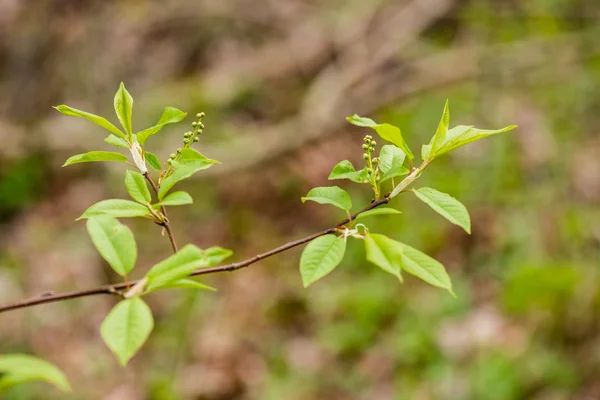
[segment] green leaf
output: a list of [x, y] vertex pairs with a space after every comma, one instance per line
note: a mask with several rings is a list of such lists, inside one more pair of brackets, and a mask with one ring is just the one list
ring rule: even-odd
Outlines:
[[346, 119], [352, 124], [361, 127], [368, 127], [374, 129], [382, 139], [386, 140], [394, 144], [403, 150], [403, 152], [412, 160], [414, 156], [404, 139], [399, 128], [390, 124], [385, 123], [383, 124], [378, 124], [370, 118], [361, 117], [356, 114]]
[[133, 98], [126, 89], [122, 81], [114, 97], [114, 107], [116, 114], [127, 134], [131, 137], [132, 133], [132, 116]]
[[119, 275], [124, 276], [130, 272], [134, 267], [137, 259], [137, 246], [133, 234], [129, 228], [119, 222], [116, 218], [109, 216], [95, 216], [88, 219], [86, 226], [92, 241], [100, 254]]
[[355, 182], [360, 183], [364, 183], [368, 182], [367, 176], [367, 172], [366, 168], [361, 169], [363, 170], [356, 171], [354, 167], [351, 162], [347, 160], [343, 160], [334, 167], [330, 174], [328, 178], [329, 180], [342, 179], [348, 179]]
[[459, 125], [447, 131], [446, 138], [437, 151], [433, 152], [430, 144], [429, 147], [425, 146], [422, 150], [422, 157], [430, 160], [446, 153], [449, 151], [465, 145], [472, 142], [494, 135], [510, 131], [516, 128], [516, 125], [512, 125], [496, 130], [486, 130], [480, 129], [470, 126]]
[[137, 139], [140, 144], [144, 144], [149, 137], [159, 132], [165, 125], [169, 124], [178, 123], [186, 117], [187, 113], [173, 107], [165, 107], [162, 115], [157, 124], [138, 133], [137, 134]]
[[227, 249], [225, 249], [219, 246], [213, 246], [203, 251], [203, 255], [207, 262], [207, 267], [214, 266], [220, 264], [224, 260], [232, 255], [234, 251]]
[[323, 204], [330, 204], [342, 209], [347, 210], [351, 209], [352, 205], [351, 199], [348, 193], [344, 190], [336, 186], [332, 186], [330, 187], [317, 187], [310, 190], [306, 196], [301, 198], [303, 203], [308, 200]]
[[111, 134], [105, 138], [104, 141], [109, 144], [116, 147], [122, 148], [129, 149], [130, 147], [126, 140], [120, 137]]
[[44, 360], [29, 355], [19, 354], [4, 354], [0, 356], [0, 394], [8, 387], [22, 383], [38, 380], [47, 382], [55, 386], [59, 389], [65, 392], [71, 391], [70, 385], [65, 375], [54, 365]]
[[73, 164], [79, 163], [90, 162], [115, 161], [116, 162], [127, 162], [127, 157], [121, 153], [102, 151], [92, 151], [90, 152], [84, 153], [72, 156], [73, 157], [68, 158], [62, 166], [63, 167]]
[[151, 195], [146, 183], [146, 180], [143, 175], [138, 172], [130, 170], [126, 171], [125, 183], [127, 190], [129, 194], [133, 199], [139, 203], [146, 205], [151, 202]]
[[358, 215], [355, 219], [355, 220], [359, 220], [370, 216], [381, 215], [386, 215], [401, 214], [401, 211], [395, 210], [397, 209], [383, 207], [379, 207], [374, 209], [366, 211]]
[[443, 265], [436, 260], [421, 252], [403, 243], [399, 243], [402, 250], [402, 268], [407, 272], [417, 277], [434, 286], [446, 289], [455, 297], [450, 279]]
[[380, 162], [379, 165], [380, 169], [383, 173], [380, 179], [380, 183], [388, 180], [394, 177], [405, 175], [409, 173], [408, 169], [403, 166], [406, 156], [404, 152], [399, 148], [393, 145], [385, 145], [381, 148], [379, 158]]
[[131, 358], [135, 355], [145, 342], [149, 336], [154, 326], [154, 322], [151, 310], [145, 302], [139, 297], [135, 297], [130, 299], [122, 300], [111, 310], [102, 323], [100, 331], [102, 339], [109, 348], [115, 355], [122, 366], [125, 366]]
[[317, 238], [311, 241], [305, 248], [301, 256], [300, 263], [300, 270], [304, 287], [307, 287], [332, 271], [342, 261], [346, 247], [346, 241], [331, 234], [329, 234]]
[[447, 134], [449, 126], [450, 119], [448, 99], [446, 101], [442, 116], [435, 134], [432, 138], [430, 142], [431, 147], [431, 151], [434, 155], [439, 150], [446, 139]]
[[179, 280], [165, 283], [164, 285], [155, 286], [148, 292], [152, 292], [160, 290], [176, 288], [185, 288], [201, 290], [217, 291], [217, 289], [208, 285], [206, 285], [192, 279], [181, 279]]
[[186, 192], [182, 191], [178, 191], [169, 194], [163, 198], [161, 202], [154, 205], [153, 207], [168, 206], [175, 206], [188, 204], [192, 204], [193, 200], [191, 196]]
[[190, 152], [185, 152], [185, 150], [192, 150], [190, 149], [185, 149], [182, 153], [182, 159], [178, 162], [173, 163], [175, 170], [173, 174], [164, 179], [161, 183], [158, 195], [159, 200], [162, 200], [167, 193], [176, 183], [189, 177], [200, 170], [207, 169], [219, 161], [209, 159], [196, 152], [198, 154], [204, 158], [187, 158], [183, 159], [183, 153], [190, 154]]
[[115, 199], [110, 199], [101, 201], [89, 207], [77, 220], [88, 218], [92, 216], [103, 215], [108, 215], [119, 218], [120, 217], [146, 217], [151, 215], [147, 207], [129, 200]]
[[202, 250], [192, 244], [188, 244], [173, 255], [153, 266], [150, 271], [145, 275], [148, 280], [146, 288], [150, 291], [158, 287], [163, 286], [167, 283], [177, 281], [190, 275], [192, 272], [201, 267], [206, 267], [208, 263], [207, 259], [204, 255]]
[[402, 255], [402, 248], [400, 243], [384, 235], [378, 234], [367, 234], [364, 239], [366, 254], [366, 259], [370, 262], [376, 265], [385, 271], [397, 277], [402, 282], [403, 280], [401, 275]]
[[154, 154], [146, 151], [144, 154], [145, 158], [145, 159], [151, 167], [157, 171], [161, 171], [162, 169], [162, 165], [158, 157]]
[[121, 138], [125, 139], [126, 137], [124, 133], [122, 132], [110, 122], [104, 118], [84, 111], [80, 110], [64, 105], [59, 105], [52, 107], [64, 115], [80, 117], [88, 120], [100, 126]]
[[413, 190], [414, 194], [421, 200], [431, 207], [435, 211], [451, 222], [463, 228], [467, 233], [471, 234], [471, 223], [469, 214], [465, 206], [460, 202], [458, 200], [447, 194], [428, 187]]

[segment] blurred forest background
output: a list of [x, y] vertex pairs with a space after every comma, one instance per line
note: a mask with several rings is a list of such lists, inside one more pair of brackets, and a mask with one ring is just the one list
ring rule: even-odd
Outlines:
[[[123, 370], [99, 338], [99, 324], [117, 299], [106, 296], [50, 304], [0, 315], [0, 353], [24, 352], [48, 359], [63, 368], [74, 386], [73, 394], [62, 394], [39, 383], [15, 387], [6, 399], [151, 399], [380, 400], [395, 399], [600, 400], [600, 2], [596, 0], [242, 0], [160, 1], [0, 0], [0, 303], [53, 291], [88, 288], [117, 280], [91, 245], [83, 223], [72, 221], [92, 203], [109, 197], [126, 198], [122, 164], [84, 164], [60, 169], [67, 156], [90, 150], [110, 150], [103, 140], [107, 132], [83, 120], [62, 116], [50, 106], [65, 103], [115, 120], [111, 98], [122, 80], [134, 97], [134, 130], [152, 125], [168, 104], [193, 114], [204, 110], [206, 130], [197, 150], [223, 163], [177, 186], [191, 193], [196, 203], [169, 211], [179, 243], [232, 248], [237, 261], [333, 224], [342, 217], [324, 206], [299, 201], [312, 186], [325, 185], [331, 168], [343, 158], [360, 164], [362, 131], [349, 125], [343, 117], [356, 113], [398, 125], [416, 153], [435, 131], [446, 98], [450, 98], [451, 126], [469, 123], [485, 129], [519, 124], [518, 130], [474, 144], [435, 161], [418, 183], [450, 193], [465, 203], [475, 223], [470, 237], [407, 194], [392, 201], [403, 215], [371, 220], [369, 226], [430, 254], [448, 266], [458, 298], [408, 276], [403, 285], [364, 260], [362, 245], [352, 243], [340, 268], [305, 291], [298, 272], [299, 248], [236, 272], [202, 279], [219, 288], [218, 294], [182, 290], [157, 294], [147, 298], [156, 314], [156, 328], [145, 349]], [[138, 265], [149, 266], [170, 253], [169, 241], [148, 221], [130, 221], [141, 253]], [[184, 124], [164, 130], [149, 141], [149, 148], [165, 161], [189, 128]], [[371, 201], [368, 189], [336, 181], [364, 203]]]

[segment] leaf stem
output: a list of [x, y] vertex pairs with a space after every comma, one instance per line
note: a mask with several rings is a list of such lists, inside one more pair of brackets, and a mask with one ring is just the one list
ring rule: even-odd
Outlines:
[[[158, 223], [158, 225], [162, 226], [166, 231], [172, 246], [174, 253], [177, 253], [178, 247], [173, 233], [171, 227], [167, 214], [166, 208], [163, 204], [161, 207], [161, 212], [164, 217], [164, 221]], [[158, 194], [159, 188], [153, 180], [148, 171], [143, 174], [143, 175], [150, 184], [155, 192]]]

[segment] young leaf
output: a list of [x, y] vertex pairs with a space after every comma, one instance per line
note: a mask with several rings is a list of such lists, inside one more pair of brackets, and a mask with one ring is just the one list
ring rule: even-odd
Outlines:
[[376, 265], [385, 271], [397, 277], [402, 282], [403, 280], [401, 275], [402, 255], [402, 248], [399, 242], [395, 241], [384, 235], [378, 234], [367, 234], [364, 239], [366, 254], [366, 259], [370, 262]]
[[133, 199], [139, 203], [146, 205], [151, 202], [151, 195], [146, 183], [146, 180], [143, 175], [138, 172], [130, 170], [126, 170], [125, 184], [128, 192]]
[[173, 174], [164, 179], [161, 183], [158, 195], [160, 201], [176, 183], [189, 177], [198, 171], [209, 168], [215, 163], [219, 163], [218, 161], [209, 159], [204, 157], [204, 159], [184, 159], [178, 162], [173, 163], [175, 170]]
[[146, 288], [149, 292], [157, 287], [163, 286], [167, 283], [177, 281], [186, 277], [198, 268], [206, 266], [208, 262], [201, 249], [189, 243], [175, 254], [153, 266], [150, 271], [145, 275], [148, 280]]
[[137, 246], [133, 234], [129, 228], [119, 222], [116, 218], [109, 216], [96, 216], [88, 219], [86, 226], [92, 241], [100, 254], [119, 275], [124, 276], [130, 272], [134, 267], [137, 259]]
[[446, 101], [442, 116], [435, 134], [432, 138], [429, 145], [431, 146], [430, 151], [434, 156], [438, 152], [444, 142], [445, 142], [449, 126], [450, 118], [448, 100]]
[[410, 172], [403, 165], [406, 155], [401, 149], [393, 145], [385, 145], [380, 149], [379, 161], [380, 169], [383, 173], [380, 179], [381, 183], [394, 177], [406, 175]]
[[59, 389], [65, 392], [71, 391], [70, 384], [62, 371], [52, 364], [44, 360], [32, 356], [21, 354], [4, 354], [0, 356], [0, 394], [9, 387], [18, 384], [38, 380], [47, 382], [55, 386]]
[[306, 196], [301, 198], [303, 203], [308, 200], [323, 204], [330, 204], [342, 209], [347, 210], [351, 209], [352, 205], [351, 199], [348, 193], [344, 190], [336, 186], [332, 186], [330, 187], [317, 187], [310, 190]]
[[147, 217], [151, 215], [147, 207], [129, 200], [115, 199], [110, 199], [101, 201], [89, 207], [77, 220], [88, 218], [92, 216], [103, 215], [108, 215], [119, 218], [126, 217]]
[[164, 285], [155, 286], [150, 290], [146, 292], [152, 292], [160, 290], [176, 288], [187, 288], [192, 289], [213, 291], [217, 291], [217, 289], [194, 280], [190, 279], [181, 279], [179, 280], [165, 283]]
[[434, 259], [423, 253], [405, 244], [398, 242], [402, 250], [402, 269], [411, 274], [434, 286], [446, 289], [454, 296], [451, 281], [443, 265]]
[[178, 191], [169, 194], [163, 198], [161, 202], [154, 205], [153, 207], [168, 206], [175, 206], [179, 205], [192, 204], [193, 200], [191, 196], [186, 192], [182, 191]]
[[80, 110], [64, 105], [59, 105], [52, 107], [64, 115], [80, 117], [88, 120], [100, 126], [121, 138], [125, 139], [126, 137], [124, 133], [107, 120], [105, 118]]
[[333, 169], [330, 174], [328, 178], [329, 180], [342, 179], [348, 179], [353, 181], [357, 183], [363, 183], [367, 182], [367, 172], [366, 168], [361, 169], [363, 170], [356, 171], [354, 167], [350, 161], [344, 160], [337, 164]]
[[145, 159], [151, 167], [157, 171], [161, 171], [162, 169], [162, 165], [158, 157], [154, 154], [146, 151], [144, 154], [145, 155]]
[[162, 115], [157, 124], [140, 132], [137, 133], [137, 138], [139, 143], [143, 145], [151, 135], [158, 133], [165, 125], [170, 124], [177, 123], [184, 119], [187, 114], [179, 109], [172, 107], [165, 107]]
[[496, 130], [486, 130], [480, 129], [470, 126], [459, 125], [447, 131], [445, 140], [435, 152], [434, 152], [432, 148], [427, 149], [425, 145], [421, 156], [426, 156], [425, 159], [432, 159], [441, 155], [449, 151], [465, 145], [472, 142], [494, 135], [510, 131], [517, 127], [516, 125], [512, 125]]
[[122, 81], [114, 97], [114, 107], [116, 114], [127, 134], [131, 137], [132, 133], [132, 114], [133, 98], [126, 89]]
[[73, 157], [68, 158], [62, 166], [63, 167], [73, 164], [87, 162], [100, 162], [104, 161], [127, 162], [127, 157], [121, 153], [102, 151], [92, 151], [90, 152], [84, 153], [72, 156]]
[[109, 144], [113, 146], [122, 148], [129, 149], [129, 145], [126, 140], [120, 137], [111, 134], [105, 138], [104, 141]]
[[109, 348], [115, 355], [122, 366], [126, 365], [142, 346], [149, 336], [154, 326], [154, 322], [151, 310], [145, 302], [139, 297], [134, 297], [120, 302], [111, 310], [102, 323], [100, 331], [102, 339]]
[[355, 220], [359, 220], [370, 216], [379, 215], [386, 215], [401, 214], [401, 211], [395, 210], [397, 209], [383, 207], [379, 207], [374, 209], [366, 211], [358, 215], [355, 219]]
[[469, 214], [465, 206], [453, 197], [447, 194], [428, 187], [413, 190], [414, 194], [421, 200], [431, 207], [431, 208], [451, 222], [463, 228], [467, 233], [471, 234], [471, 223]]
[[331, 234], [329, 234], [317, 238], [311, 241], [305, 248], [301, 256], [300, 263], [300, 270], [304, 287], [307, 287], [332, 271], [342, 260], [346, 249], [346, 241]]
[[214, 266], [220, 263], [224, 260], [232, 255], [234, 251], [227, 249], [225, 249], [219, 246], [213, 246], [203, 251], [203, 255], [207, 262], [207, 267]]
[[352, 124], [361, 127], [369, 127], [375, 130], [381, 138], [394, 144], [403, 150], [403, 152], [412, 160], [414, 156], [402, 136], [400, 129], [397, 127], [386, 123], [382, 124], [378, 124], [370, 118], [361, 117], [356, 114], [346, 119]]

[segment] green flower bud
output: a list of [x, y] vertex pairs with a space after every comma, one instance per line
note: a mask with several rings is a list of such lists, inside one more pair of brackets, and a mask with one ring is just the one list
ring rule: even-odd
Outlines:
[[186, 139], [183, 140], [184, 145], [185, 144], [189, 144], [190, 142], [190, 140], [186, 138]]
[[369, 150], [370, 150], [371, 153], [375, 151], [375, 147], [373, 146], [371, 146]]
[[377, 164], [379, 161], [379, 159], [377, 158], [373, 158], [372, 161], [373, 164]]
[[177, 153], [181, 153], [182, 151], [181, 147], [180, 149], [179, 147], [177, 150]]
[[193, 141], [196, 142], [200, 141], [199, 140], [199, 137], [195, 136], [197, 137], [194, 137]]
[[364, 153], [363, 156], [363, 158], [365, 161], [369, 159], [369, 155], [366, 153]]
[[191, 127], [196, 127], [197, 124], [199, 124], [195, 121], [194, 122], [193, 121], [191, 125], [193, 126]]
[[170, 156], [171, 159], [174, 159], [176, 156], [176, 154], [172, 153]]
[[376, 146], [377, 142], [373, 140], [372, 142], [371, 140], [371, 145], [374, 146]]
[[204, 113], [197, 113], [196, 116], [198, 119], [202, 118], [204, 115]]
[[167, 165], [172, 165], [173, 164], [173, 160], [171, 159], [169, 159], [167, 163], [169, 164]]
[[363, 144], [362, 147], [363, 150], [366, 151], [368, 150], [369, 146], [367, 144]]

